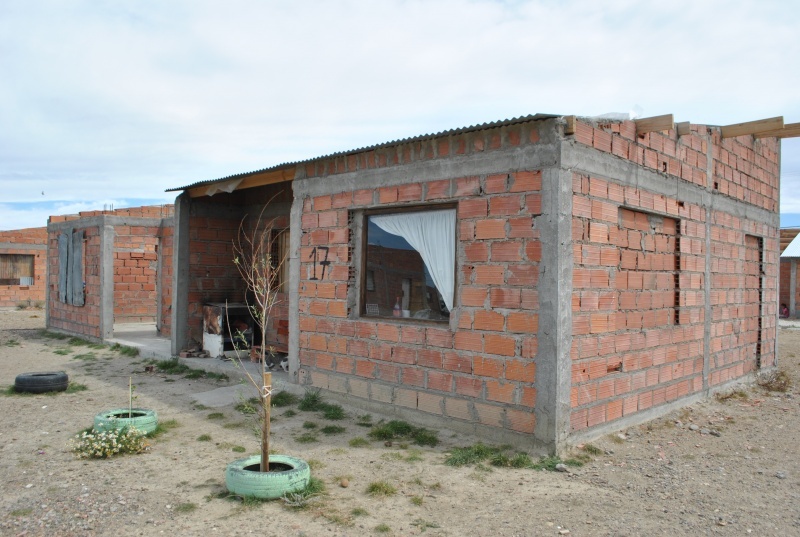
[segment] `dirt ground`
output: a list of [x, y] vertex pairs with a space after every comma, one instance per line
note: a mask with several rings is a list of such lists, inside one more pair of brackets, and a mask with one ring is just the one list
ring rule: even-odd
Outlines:
[[[350, 447], [353, 437], [368, 437], [356, 410], [348, 409], [348, 419], [329, 423], [317, 413], [300, 412], [289, 418], [284, 407], [274, 409], [272, 448], [310, 461], [313, 476], [325, 482], [326, 494], [303, 511], [291, 510], [280, 501], [250, 505], [223, 497], [225, 464], [243, 456], [233, 450], [242, 445], [248, 454], [258, 452], [258, 440], [235, 405], [211, 409], [196, 405], [191, 395], [223, 386], [225, 382], [145, 372], [145, 360], [42, 336], [43, 311], [0, 311], [0, 387], [8, 388], [20, 372], [65, 370], [73, 382], [87, 386], [87, 391], [33, 396], [0, 394], [0, 534], [34, 536], [224, 535], [327, 536], [391, 535], [500, 536], [800, 535], [800, 449], [798, 382], [800, 378], [800, 330], [781, 328], [779, 339], [781, 369], [793, 380], [788, 393], [770, 392], [758, 385], [687, 408], [655, 421], [591, 442], [599, 451], [585, 465], [562, 472], [492, 468], [488, 465], [453, 467], [442, 464], [450, 448], [474, 444], [478, 440], [439, 430], [440, 446], [421, 448], [373, 441], [365, 447]], [[80, 460], [69, 449], [68, 440], [88, 426], [99, 411], [127, 406], [129, 377], [133, 379], [138, 406], [156, 409], [161, 422], [173, 420], [178, 425], [153, 441], [149, 452], [100, 460]], [[369, 484], [383, 480], [398, 489], [393, 496], [375, 497], [366, 493]], [[326, 435], [319, 430], [326, 425], [343, 425], [345, 433]], [[310, 432], [318, 442], [297, 442]], [[318, 424], [317, 430], [304, 428], [306, 421]]]

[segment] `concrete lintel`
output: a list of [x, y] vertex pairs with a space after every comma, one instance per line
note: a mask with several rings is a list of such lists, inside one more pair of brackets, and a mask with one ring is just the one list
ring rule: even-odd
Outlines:
[[37, 244], [15, 243], [0, 242], [0, 250], [23, 250], [44, 251], [48, 248], [46, 244]]
[[554, 166], [557, 160], [558, 144], [538, 143], [506, 150], [491, 151], [463, 156], [420, 161], [380, 168], [373, 168], [344, 173], [329, 177], [315, 177], [304, 179], [295, 179], [293, 185], [296, 199], [299, 195], [312, 197], [362, 189], [401, 185], [411, 182], [425, 182], [438, 180], [498, 173], [505, 171], [526, 170], [537, 170]]
[[543, 171], [542, 184], [542, 215], [535, 218], [534, 226], [540, 233], [542, 248], [538, 285], [539, 301], [538, 351], [536, 361], [536, 396], [535, 413], [536, 419], [534, 435], [536, 441], [545, 445], [551, 453], [559, 453], [564, 448], [570, 431], [571, 352], [572, 336], [572, 274], [573, 264], [572, 233], [572, 183], [570, 170], [550, 168]]
[[155, 227], [164, 225], [164, 221], [169, 221], [173, 217], [155, 218], [150, 218], [127, 216], [119, 216], [105, 214], [88, 217], [83, 217], [62, 222], [52, 223], [48, 223], [48, 232], [59, 231], [66, 229], [73, 228], [79, 229], [91, 227], [99, 227], [105, 225], [117, 226], [121, 225], [138, 226], [148, 226]]
[[[679, 200], [728, 213], [734, 216], [775, 227], [779, 227], [779, 214], [721, 194], [716, 194], [705, 187], [693, 184], [676, 177], [667, 176], [651, 170], [645, 169], [635, 163], [577, 143], [571, 144], [564, 143], [563, 167], [572, 171], [614, 180], [615, 182], [671, 197]], [[709, 155], [709, 170], [713, 161]]]

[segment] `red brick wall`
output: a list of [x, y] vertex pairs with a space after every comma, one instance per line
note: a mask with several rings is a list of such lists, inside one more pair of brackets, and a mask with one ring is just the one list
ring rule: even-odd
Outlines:
[[204, 303], [211, 302], [243, 302], [245, 287], [234, 261], [233, 242], [237, 235], [241, 218], [204, 217], [192, 216], [189, 220], [189, 282], [188, 296], [189, 310], [188, 314], [189, 334], [198, 343], [202, 343], [203, 314], [202, 309]]
[[161, 226], [160, 233], [159, 253], [161, 265], [161, 272], [160, 276], [161, 292], [160, 300], [158, 306], [161, 310], [161, 315], [160, 334], [164, 337], [168, 337], [171, 335], [172, 319], [171, 315], [173, 291], [172, 287], [173, 263], [174, 226]]
[[[738, 378], [760, 367], [774, 365], [778, 262], [778, 229], [717, 211], [712, 212], [711, 222], [706, 222], [705, 209], [676, 199], [615, 183], [612, 179], [576, 175], [573, 182], [573, 232], [575, 261], [573, 307], [572, 431], [576, 431], [605, 423], [703, 390], [705, 292], [711, 295], [711, 348], [708, 387], [712, 387]], [[778, 211], [778, 147], [775, 139], [755, 139], [750, 136], [722, 140], [718, 131], [693, 124], [691, 134], [678, 137], [675, 131], [637, 136], [633, 122], [591, 126], [578, 121], [575, 141], [629, 160], [662, 174], [690, 182], [771, 212]], [[651, 238], [637, 234], [634, 243], [642, 245], [642, 252], [630, 252], [631, 233], [639, 233], [637, 218], [675, 222], [675, 250], [670, 245], [672, 224], [660, 231], [652, 226]], [[655, 260], [661, 255], [679, 257], [677, 288], [668, 271], [656, 272], [647, 259], [648, 245]], [[705, 255], [711, 255], [711, 281], [705, 282]], [[673, 318], [668, 296], [678, 294], [677, 316]], [[706, 252], [706, 228], [710, 229], [711, 252]], [[708, 154], [712, 155], [712, 175], [708, 177]]]
[[[49, 327], [100, 338], [100, 310], [101, 296], [100, 278], [103, 257], [100, 247], [99, 227], [85, 224], [98, 222], [90, 219], [103, 216], [130, 218], [126, 224], [114, 225], [114, 241], [112, 246], [114, 281], [114, 307], [113, 322], [155, 322], [158, 307], [168, 310], [171, 303], [172, 289], [172, 227], [168, 225], [174, 211], [173, 205], [148, 206], [102, 211], [87, 211], [74, 215], [50, 216], [50, 223], [73, 222], [76, 230], [86, 229], [84, 246], [86, 293], [86, 303], [82, 308], [58, 302], [58, 249], [57, 242], [60, 231], [55, 229], [49, 233], [47, 257], [50, 273], [48, 282], [50, 286], [49, 315]], [[158, 255], [166, 255], [157, 251], [162, 236], [166, 236], [167, 254], [162, 260], [162, 295], [160, 301], [157, 292], [157, 276]], [[135, 218], [163, 219], [160, 226], [135, 225]], [[165, 315], [161, 329], [163, 335], [170, 335], [170, 315]]]
[[[541, 246], [532, 218], [541, 213], [541, 171], [526, 170], [349, 191], [304, 200], [302, 223], [299, 317], [301, 377], [317, 386], [358, 397], [462, 421], [478, 423], [515, 432], [532, 433], [534, 428], [536, 335], [538, 330], [538, 275]], [[457, 203], [457, 290], [452, 325], [366, 318], [349, 318], [347, 298], [352, 257], [347, 210], [410, 206], [444, 201]], [[538, 124], [528, 124], [385, 149], [308, 165], [306, 173], [334, 173], [348, 169], [377, 167], [531, 143], [538, 140]], [[325, 281], [314, 281], [313, 248], [327, 245], [331, 266]]]
[[[703, 187], [710, 186], [714, 191], [774, 212], [778, 212], [779, 168], [779, 141], [773, 137], [756, 139], [750, 136], [722, 139], [718, 129], [711, 129], [702, 125], [692, 125], [690, 134], [680, 136], [674, 131], [645, 133], [642, 137], [636, 134], [636, 124], [632, 121], [592, 125], [578, 121], [576, 125], [575, 140], [603, 152], [610, 153], [633, 162], [645, 168], [670, 175]], [[710, 182], [708, 175], [708, 140], [710, 135], [712, 166], [712, 176]]]
[[[712, 216], [712, 275], [710, 285], [712, 309], [711, 367], [709, 384], [713, 386], [739, 377], [754, 370], [759, 359], [762, 367], [774, 366], [777, 308], [778, 230], [716, 211]], [[758, 237], [765, 237], [760, 247]], [[763, 279], [758, 275], [763, 268], [764, 274]]]
[[59, 267], [58, 244], [59, 231], [49, 231], [48, 236], [48, 262], [49, 266], [48, 283], [50, 290], [48, 308], [48, 327], [100, 339], [100, 310], [101, 292], [100, 277], [102, 266], [102, 259], [99, 230], [97, 226], [89, 227], [76, 227], [75, 231], [83, 230], [85, 234], [83, 254], [84, 258], [85, 305], [80, 307], [60, 302], [58, 298]]
[[125, 323], [155, 322], [158, 305], [157, 288], [158, 254], [157, 247], [159, 242], [160, 226], [119, 225], [114, 227], [114, 323]]
[[790, 307], [791, 291], [791, 260], [787, 259], [781, 259], [780, 263], [779, 298], [779, 304], [785, 304], [787, 308]]
[[572, 430], [578, 430], [608, 422], [702, 390], [704, 318], [703, 302], [704, 240], [704, 211], [701, 207], [610, 181], [576, 174], [573, 180], [573, 229], [574, 251], [573, 294], [573, 322], [571, 416]]
[[[43, 305], [45, 300], [46, 282], [46, 254], [47, 232], [46, 227], [5, 231], [0, 231], [0, 254], [18, 254], [34, 256], [34, 284], [30, 286], [12, 285], [0, 285], [0, 307], [17, 307], [21, 305]], [[15, 248], [14, 245], [33, 245], [38, 248], [33, 249], [26, 247]]]
[[82, 211], [77, 214], [67, 215], [49, 216], [49, 223], [57, 223], [76, 220], [83, 218], [106, 215], [125, 217], [154, 218], [171, 218], [174, 214], [174, 206], [170, 203], [165, 205], [145, 206], [126, 208], [104, 210]]

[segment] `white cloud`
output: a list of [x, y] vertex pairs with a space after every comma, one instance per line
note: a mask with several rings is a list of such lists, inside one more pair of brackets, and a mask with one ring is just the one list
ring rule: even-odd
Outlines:
[[[632, 0], [592, 1], [389, 0], [381, 2], [350, 0], [288, 2], [239, 0], [222, 3], [209, 0], [146, 1], [134, 3], [60, 2], [0, 3], [0, 73], [0, 124], [12, 127], [0, 129], [0, 179], [4, 201], [37, 201], [44, 190], [48, 200], [78, 201], [110, 197], [156, 198], [169, 188], [400, 138], [537, 112], [594, 115], [641, 106], [646, 116], [673, 112], [678, 120], [722, 125], [784, 114], [787, 122], [800, 122], [799, 71], [792, 68], [800, 54], [800, 41], [796, 37], [800, 8], [777, 0], [736, 2], [678, 0], [667, 3], [645, 3]], [[784, 171], [800, 170], [796, 146], [784, 141]]]

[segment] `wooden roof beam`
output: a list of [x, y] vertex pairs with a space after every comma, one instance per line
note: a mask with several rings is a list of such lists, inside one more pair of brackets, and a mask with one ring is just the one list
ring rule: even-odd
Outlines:
[[635, 119], [636, 129], [637, 135], [643, 135], [649, 132], [654, 132], [672, 130], [674, 127], [674, 119], [673, 114], [667, 114], [665, 115], [655, 116], [647, 118]]
[[[234, 186], [233, 190], [239, 190], [283, 182], [293, 181], [295, 173], [295, 166], [275, 170], [253, 174], [238, 180], [241, 181]], [[215, 183], [208, 185], [203, 185], [188, 189], [189, 196], [193, 198], [200, 197], [208, 195], [209, 190]], [[220, 181], [216, 183], [234, 183], [238, 178], [233, 178], [226, 181]], [[215, 193], [222, 190], [216, 190]]]
[[784, 129], [784, 121], [782, 116], [777, 117], [729, 125], [720, 127], [722, 138], [728, 138], [746, 135], [756, 135], [759, 133]]
[[783, 128], [769, 131], [765, 131], [757, 133], [753, 136], [757, 138], [770, 137], [785, 138], [800, 137], [800, 123], [794, 123], [790, 124], [785, 124]]

